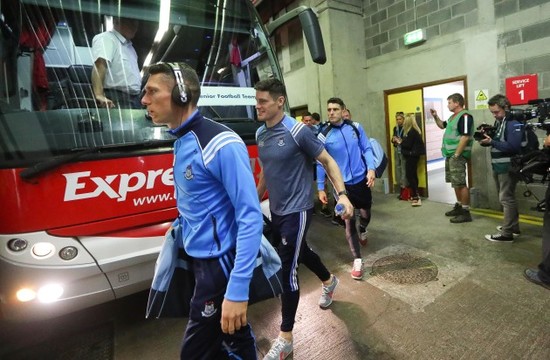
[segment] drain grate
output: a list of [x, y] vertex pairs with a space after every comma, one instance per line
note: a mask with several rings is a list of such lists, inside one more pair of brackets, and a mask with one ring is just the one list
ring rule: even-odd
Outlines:
[[375, 276], [394, 283], [401, 284], [420, 284], [435, 280], [437, 279], [438, 269], [434, 263], [428, 259], [408, 254], [402, 254], [383, 257], [375, 261], [372, 267], [371, 275]]

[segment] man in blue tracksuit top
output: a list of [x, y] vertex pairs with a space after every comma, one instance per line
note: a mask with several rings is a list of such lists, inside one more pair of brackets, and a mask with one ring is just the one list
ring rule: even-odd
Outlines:
[[[367, 228], [371, 217], [370, 213], [372, 198], [370, 187], [374, 186], [375, 176], [375, 166], [373, 152], [369, 140], [360, 124], [343, 118], [345, 103], [339, 98], [330, 98], [327, 102], [327, 109], [329, 124], [318, 136], [328, 153], [332, 156], [339, 166], [349, 198], [354, 208], [359, 209], [360, 215], [360, 236], [357, 232], [355, 217], [345, 220], [346, 237], [354, 259], [351, 272], [351, 278], [358, 280], [363, 278], [363, 263], [361, 255], [360, 244], [364, 246], [367, 242]], [[317, 168], [317, 185], [320, 202], [327, 203], [327, 197], [325, 190], [325, 172], [323, 167], [318, 163]]]
[[200, 88], [198, 77], [194, 70], [186, 64], [176, 63], [158, 63], [148, 69], [149, 76], [142, 101], [154, 123], [168, 125], [170, 133], [177, 137], [174, 146], [174, 183], [178, 209], [184, 249], [191, 256], [196, 283], [195, 292], [191, 301], [191, 310], [181, 349], [181, 359], [256, 359], [255, 339], [247, 320], [247, 312], [249, 287], [260, 245], [263, 226], [263, 221], [247, 150], [241, 138], [229, 128], [203, 117], [197, 110]]

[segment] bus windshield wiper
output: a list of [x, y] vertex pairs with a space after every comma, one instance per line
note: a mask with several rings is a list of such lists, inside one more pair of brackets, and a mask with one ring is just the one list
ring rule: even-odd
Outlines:
[[152, 147], [167, 146], [171, 146], [174, 140], [162, 140], [146, 141], [138, 143], [134, 143], [116, 144], [96, 146], [88, 148], [76, 148], [71, 150], [71, 153], [55, 157], [38, 163], [23, 170], [19, 175], [24, 181], [28, 181], [47, 171], [55, 169], [62, 165], [74, 162], [80, 158], [89, 154], [99, 152], [106, 150], [129, 149], [130, 148], [140, 149]]

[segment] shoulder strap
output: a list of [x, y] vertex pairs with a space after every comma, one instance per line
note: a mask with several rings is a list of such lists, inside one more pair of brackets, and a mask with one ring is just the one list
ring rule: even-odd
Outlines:
[[345, 121], [344, 119], [344, 124], [347, 124], [351, 126], [355, 132], [358, 139], [359, 141], [360, 135], [359, 131], [357, 127], [353, 122], [353, 121], [346, 119]]
[[367, 169], [368, 171], [368, 168], [366, 160], [363, 154], [363, 150], [361, 148], [360, 132], [359, 132], [358, 128], [354, 123], [352, 120], [345, 119], [344, 122], [344, 124], [346, 124], [350, 125], [353, 129], [356, 135], [358, 143], [358, 146], [361, 153], [361, 158]]
[[328, 123], [330, 124], [326, 125], [322, 128], [321, 134], [326, 137], [326, 136], [331, 129], [333, 128], [332, 124]]
[[[360, 134], [358, 129], [356, 125], [351, 120], [345, 119], [344, 121], [343, 119], [343, 124], [347, 124], [347, 125], [351, 126], [355, 133], [356, 134], [359, 145], [360, 145]], [[330, 131], [333, 127], [333, 125], [329, 123], [321, 132], [325, 138]]]

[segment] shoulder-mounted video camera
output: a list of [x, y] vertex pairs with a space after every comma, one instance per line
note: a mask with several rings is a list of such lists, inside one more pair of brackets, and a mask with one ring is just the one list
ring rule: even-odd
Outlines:
[[[545, 130], [550, 135], [550, 97], [545, 99], [537, 99], [528, 101], [529, 107], [524, 109], [512, 108], [509, 111], [509, 115], [514, 119], [520, 122], [525, 124], [526, 128], [536, 128]], [[527, 122], [532, 119], [537, 119], [539, 122]]]
[[[511, 165], [510, 174], [517, 177], [521, 182], [530, 183], [534, 181], [534, 175], [542, 176], [541, 182], [544, 183], [550, 174], [550, 148], [544, 148], [544, 149], [532, 151], [522, 155], [515, 156], [511, 158], [512, 163]], [[550, 134], [550, 98], [529, 101], [530, 107], [523, 109], [510, 109], [509, 114], [516, 120], [522, 123], [526, 130], [532, 131], [537, 129], [541, 129], [545, 130], [547, 135]], [[531, 122], [527, 121], [536, 118], [539, 122]]]
[[[538, 99], [528, 101], [529, 107], [523, 109], [521, 108], [510, 108], [507, 112], [507, 116], [523, 124], [526, 130], [529, 129], [543, 129], [550, 135], [550, 98]], [[477, 141], [483, 140], [486, 135], [492, 138], [495, 136], [497, 127], [484, 123], [475, 128], [478, 130], [473, 134], [474, 139]], [[528, 122], [532, 119], [537, 119], [539, 122]]]

